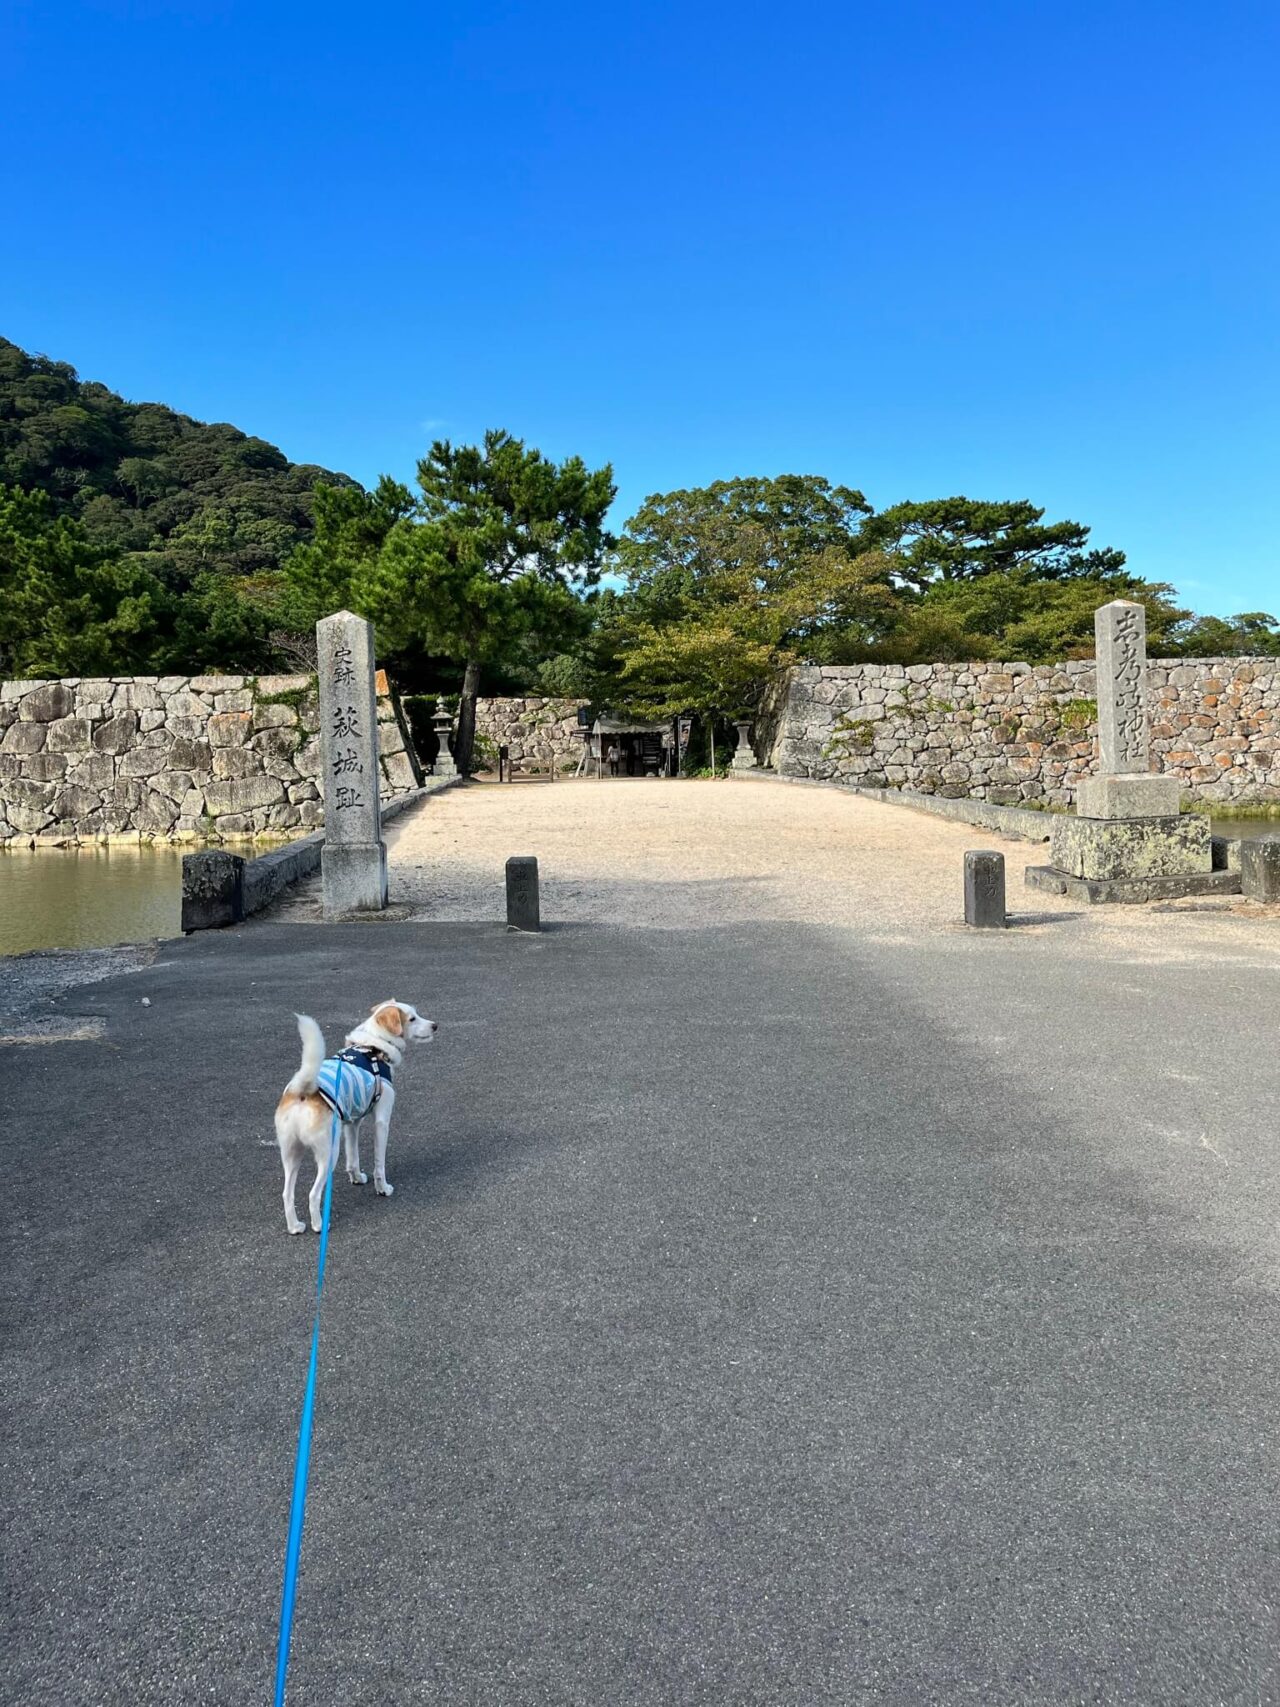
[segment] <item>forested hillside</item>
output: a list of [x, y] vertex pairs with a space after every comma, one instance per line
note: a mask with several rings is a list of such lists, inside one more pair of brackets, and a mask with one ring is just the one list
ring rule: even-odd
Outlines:
[[275, 446], [225, 423], [203, 424], [160, 403], [130, 403], [102, 384], [81, 380], [72, 366], [28, 353], [0, 337], [0, 484], [48, 494], [54, 513], [79, 522], [92, 545], [132, 555], [169, 585], [182, 590], [207, 570], [253, 575], [278, 569], [295, 546], [310, 538], [315, 485], [354, 486], [348, 477], [311, 465], [292, 464]]

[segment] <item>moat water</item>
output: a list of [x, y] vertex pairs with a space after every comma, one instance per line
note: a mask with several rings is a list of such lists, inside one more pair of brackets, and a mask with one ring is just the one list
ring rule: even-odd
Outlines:
[[102, 947], [180, 933], [182, 849], [166, 846], [87, 846], [78, 848], [0, 849], [0, 956], [38, 949]]

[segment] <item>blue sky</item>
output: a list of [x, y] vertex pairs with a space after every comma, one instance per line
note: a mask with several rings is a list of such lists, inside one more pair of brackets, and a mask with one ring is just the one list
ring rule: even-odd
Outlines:
[[1078, 521], [1201, 611], [1280, 610], [1280, 559], [1272, 510], [1280, 429], [1280, 12], [1269, 4], [936, 3], [667, 5], [322, 4], [8, 0], [0, 26], [0, 158], [5, 176], [0, 331], [124, 392], [262, 434], [290, 454], [373, 480], [383, 470], [406, 479], [433, 435], [469, 440], [500, 424], [546, 451], [614, 463], [620, 523], [646, 493], [742, 474], [812, 471], [862, 488], [875, 505], [931, 496], [1025, 497]]

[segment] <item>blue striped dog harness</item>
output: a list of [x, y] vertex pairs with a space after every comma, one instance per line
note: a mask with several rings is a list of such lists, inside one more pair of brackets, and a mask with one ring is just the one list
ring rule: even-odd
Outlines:
[[391, 1082], [391, 1064], [372, 1050], [350, 1047], [322, 1062], [317, 1074], [317, 1090], [344, 1123], [354, 1123], [367, 1114], [380, 1095], [383, 1081]]

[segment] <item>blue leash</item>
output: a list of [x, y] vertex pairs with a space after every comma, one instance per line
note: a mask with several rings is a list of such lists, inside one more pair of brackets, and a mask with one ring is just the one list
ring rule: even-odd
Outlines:
[[[284, 1707], [292, 1625], [301, 1549], [311, 1445], [320, 1322], [320, 1308], [329, 1231], [332, 1187], [336, 1167], [340, 1121], [335, 1108], [332, 1123], [330, 1164], [324, 1192], [316, 1287], [316, 1303], [307, 1380], [304, 1393], [295, 1463], [288, 1538], [286, 1550], [278, 1641], [274, 1707]], [[343, 1071], [338, 1067], [337, 1100], [341, 1102]]]

